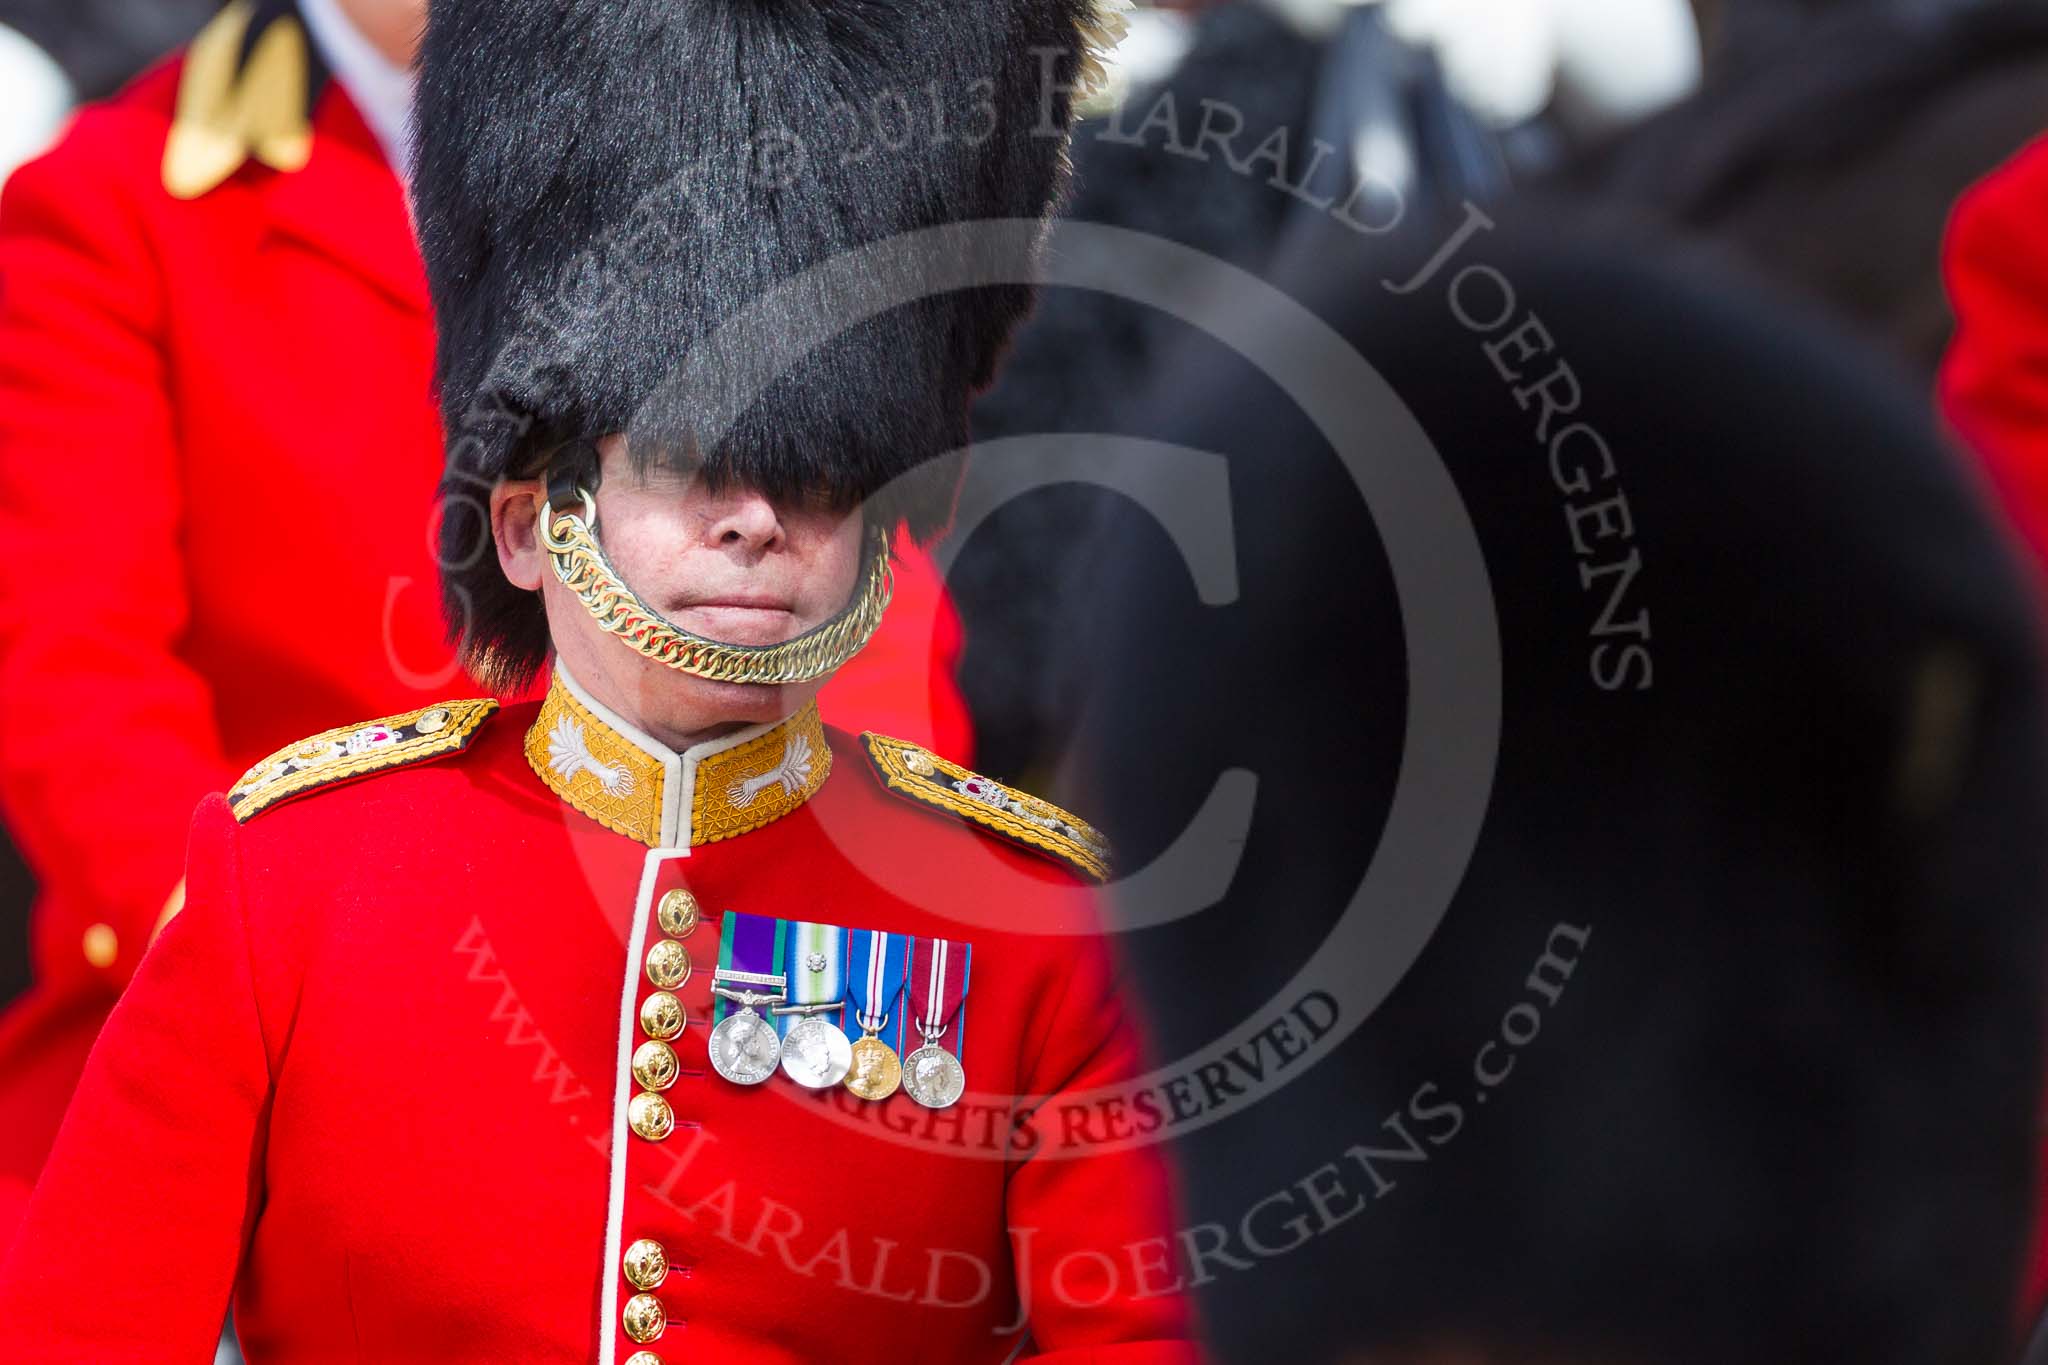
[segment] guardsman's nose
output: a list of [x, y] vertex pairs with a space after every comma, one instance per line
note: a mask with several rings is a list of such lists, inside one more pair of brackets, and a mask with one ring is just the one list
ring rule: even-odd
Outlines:
[[767, 497], [754, 490], [735, 487], [722, 492], [706, 524], [705, 542], [716, 548], [737, 550], [752, 556], [768, 552], [779, 545], [783, 536], [783, 528], [778, 511]]

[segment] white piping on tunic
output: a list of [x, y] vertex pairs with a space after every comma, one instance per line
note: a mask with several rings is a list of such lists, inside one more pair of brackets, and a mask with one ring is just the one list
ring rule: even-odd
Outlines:
[[631, 1058], [635, 1043], [640, 975], [660, 867], [666, 862], [689, 857], [691, 794], [701, 760], [752, 740], [784, 723], [780, 720], [753, 726], [677, 754], [629, 723], [591, 696], [557, 659], [554, 669], [570, 692], [600, 720], [664, 765], [661, 846], [647, 850], [628, 939], [621, 1007], [611, 1143], [598, 1365], [616, 1365], [616, 1343], [621, 1327], [619, 1289], [622, 1273], [624, 1200], [631, 1133], [627, 1117], [632, 1096]]
[[650, 849], [645, 857], [627, 949], [626, 969], [621, 1012], [610, 1158], [599, 1365], [615, 1365], [617, 1333], [621, 1330], [619, 1287], [622, 1273], [623, 1211], [630, 1132], [627, 1120], [632, 1091], [630, 1070], [636, 1025], [640, 967], [660, 867], [665, 862], [690, 856], [689, 848]]

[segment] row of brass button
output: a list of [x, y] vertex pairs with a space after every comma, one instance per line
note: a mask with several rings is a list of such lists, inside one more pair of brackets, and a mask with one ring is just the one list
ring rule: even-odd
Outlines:
[[[647, 1038], [635, 1049], [630, 1070], [641, 1090], [629, 1101], [628, 1124], [643, 1139], [659, 1142], [671, 1134], [675, 1125], [674, 1111], [661, 1093], [672, 1086], [680, 1074], [680, 1061], [671, 1043], [685, 1029], [686, 1013], [674, 991], [689, 979], [692, 964], [681, 940], [695, 929], [701, 915], [697, 901], [686, 889], [668, 891], [657, 904], [656, 919], [665, 937], [650, 948], [645, 963], [646, 977], [657, 989], [642, 1002], [638, 1020]], [[667, 1326], [666, 1310], [652, 1291], [666, 1279], [669, 1267], [666, 1250], [652, 1238], [633, 1241], [624, 1254], [621, 1273], [636, 1293], [626, 1301], [622, 1315], [624, 1333], [635, 1343], [645, 1344], [661, 1337]], [[647, 1350], [629, 1356], [626, 1365], [663, 1365], [660, 1357]]]
[[687, 890], [675, 889], [662, 896], [655, 915], [665, 936], [650, 947], [643, 967], [648, 981], [657, 988], [642, 1004], [639, 1013], [641, 1027], [648, 1037], [634, 1052], [631, 1062], [632, 1075], [641, 1089], [629, 1100], [628, 1119], [631, 1130], [647, 1141], [663, 1141], [674, 1131], [674, 1110], [660, 1092], [672, 1086], [680, 1073], [680, 1062], [670, 1041], [682, 1032], [687, 1017], [674, 991], [688, 981], [693, 965], [680, 939], [694, 930], [701, 916], [696, 900]]

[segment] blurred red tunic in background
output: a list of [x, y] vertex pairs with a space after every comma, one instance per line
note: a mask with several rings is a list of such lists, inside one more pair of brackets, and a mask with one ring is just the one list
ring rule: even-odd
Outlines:
[[[86, 109], [54, 152], [16, 172], [0, 202], [0, 531], [9, 565], [0, 578], [0, 804], [43, 889], [32, 923], [35, 986], [0, 1019], [0, 1247], [3, 1251], [97, 1033], [179, 886], [192, 810], [278, 744], [357, 717], [417, 706], [465, 689], [446, 643], [434, 559], [433, 497], [442, 467], [427, 290], [400, 184], [374, 135], [338, 81], [328, 81], [312, 107], [312, 154], [305, 168], [282, 174], [252, 160], [199, 198], [178, 200], [163, 188], [163, 166], [182, 65], [171, 62], [108, 103]], [[968, 762], [972, 729], [953, 678], [960, 626], [930, 558], [904, 544], [894, 606], [874, 642], [823, 691], [820, 706], [833, 723], [898, 735]]]
[[[1939, 376], [1940, 398], [1945, 415], [1983, 462], [2003, 507], [2027, 545], [2037, 584], [2048, 566], [2048, 138], [2032, 144], [1964, 196], [1953, 215], [1944, 254], [1944, 269], [1958, 327]], [[2044, 1140], [2034, 1245], [2024, 1296], [2025, 1311], [2037, 1315], [2048, 1302], [2048, 1136]]]
[[1955, 209], [1945, 250], [1944, 269], [1957, 320], [1955, 337], [1940, 374], [1941, 401], [1948, 418], [1981, 457], [2007, 511], [2026, 540], [2038, 564], [2048, 564], [2048, 140], [2036, 142], [1966, 194]]

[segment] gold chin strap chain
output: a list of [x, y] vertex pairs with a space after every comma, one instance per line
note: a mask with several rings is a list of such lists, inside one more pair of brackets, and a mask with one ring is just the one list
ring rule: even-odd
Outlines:
[[687, 674], [711, 680], [751, 684], [788, 684], [812, 681], [836, 671], [866, 645], [880, 623], [892, 593], [888, 531], [869, 526], [865, 575], [848, 606], [827, 622], [795, 638], [777, 645], [753, 646], [717, 642], [691, 633], [664, 618], [639, 598], [610, 563], [595, 535], [597, 518], [593, 495], [578, 487], [582, 510], [556, 514], [549, 503], [542, 507], [542, 539], [559, 580], [579, 598], [605, 631], [617, 635], [641, 655]]

